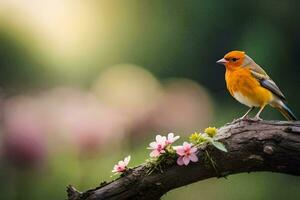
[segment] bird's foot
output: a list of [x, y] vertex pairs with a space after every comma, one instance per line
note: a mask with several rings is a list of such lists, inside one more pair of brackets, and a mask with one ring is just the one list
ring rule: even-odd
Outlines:
[[259, 122], [257, 121], [262, 121], [263, 119], [258, 116], [256, 116], [250, 120], [254, 121]]
[[244, 116], [237, 119], [234, 119], [232, 123], [236, 123], [242, 121], [246, 121], [250, 119], [248, 116]]
[[232, 119], [234, 120], [230, 123], [236, 123], [242, 120], [243, 119], [239, 118], [237, 119]]
[[232, 123], [236, 123], [244, 121], [248, 122], [246, 121], [251, 122], [258, 122], [264, 120], [258, 116], [256, 116], [252, 118], [251, 118], [247, 116], [243, 117], [237, 119], [234, 119]]

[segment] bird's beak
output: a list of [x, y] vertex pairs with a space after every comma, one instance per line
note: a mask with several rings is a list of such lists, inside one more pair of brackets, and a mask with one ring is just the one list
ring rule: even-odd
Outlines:
[[223, 58], [219, 60], [215, 63], [221, 64], [224, 65], [228, 62], [228, 61]]

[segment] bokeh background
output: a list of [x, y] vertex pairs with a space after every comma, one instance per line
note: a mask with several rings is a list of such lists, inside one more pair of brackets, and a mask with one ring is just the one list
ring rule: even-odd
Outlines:
[[[289, 100], [289, 104], [296, 114], [300, 114], [299, 94], [300, 80], [299, 76], [300, 32], [300, 2], [292, 0], [278, 1], [269, 0], [251, 1], [229, 0], [150, 1], [132, 0], [120, 1], [72, 0], [0, 0], [0, 110], [1, 114], [0, 139], [0, 199], [15, 200], [66, 199], [65, 186], [73, 183], [80, 191], [96, 186], [102, 181], [110, 179], [112, 167], [119, 160], [130, 154], [132, 158], [131, 166], [143, 163], [150, 152], [145, 148], [157, 133], [164, 134], [173, 132], [182, 136], [181, 143], [192, 131], [199, 131], [208, 126], [220, 126], [242, 115], [248, 109], [234, 100], [226, 90], [224, 79], [224, 68], [214, 63], [230, 50], [244, 50], [260, 64], [278, 84]], [[286, 175], [270, 173], [250, 173], [230, 176], [226, 179], [212, 179], [194, 184], [172, 191], [164, 196], [163, 200], [178, 199], [265, 199], [299, 199], [300, 178]], [[267, 108], [261, 116], [266, 119], [284, 119], [277, 111]]]

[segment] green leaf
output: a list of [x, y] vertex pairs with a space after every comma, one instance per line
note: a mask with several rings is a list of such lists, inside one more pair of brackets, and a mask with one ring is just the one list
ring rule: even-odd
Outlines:
[[220, 150], [224, 152], [228, 152], [226, 148], [223, 143], [216, 141], [212, 141], [213, 146]]

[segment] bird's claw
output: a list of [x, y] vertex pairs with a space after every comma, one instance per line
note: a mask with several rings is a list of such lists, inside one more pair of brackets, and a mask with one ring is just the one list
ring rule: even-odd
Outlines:
[[251, 118], [247, 116], [243, 117], [237, 119], [234, 119], [232, 123], [235, 123], [243, 121], [256, 122], [262, 121], [263, 119], [259, 117], [255, 116], [254, 118]]
[[241, 117], [237, 119], [234, 119], [232, 123], [236, 123], [242, 121], [246, 121], [250, 119], [246, 116], [247, 117]]
[[255, 121], [257, 122], [260, 121], [264, 120], [263, 119], [257, 116], [256, 116], [250, 120]]

